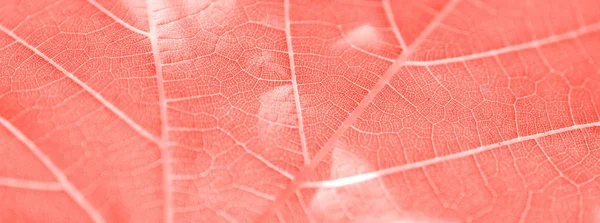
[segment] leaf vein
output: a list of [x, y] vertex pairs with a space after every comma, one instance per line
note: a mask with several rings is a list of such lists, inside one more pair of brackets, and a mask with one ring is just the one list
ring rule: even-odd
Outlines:
[[442, 65], [467, 61], [486, 58], [523, 50], [532, 49], [551, 44], [567, 40], [574, 39], [587, 34], [600, 31], [600, 21], [591, 25], [581, 27], [578, 29], [573, 30], [560, 34], [519, 44], [477, 53], [461, 56], [436, 60], [422, 61], [406, 61], [405, 66], [427, 66]]
[[157, 137], [152, 134], [142, 127], [126, 114], [106, 99], [98, 92], [89, 86], [84, 82], [43, 53], [22, 39], [13, 32], [5, 27], [0, 25], [0, 30], [8, 35], [17, 41], [17, 42], [26, 47], [55, 67], [82, 88], [93, 97], [117, 116], [117, 117], [123, 121], [139, 133], [145, 138], [155, 143], [159, 143]]
[[592, 122], [594, 123], [581, 124], [558, 129], [526, 136], [519, 137], [492, 144], [487, 145], [464, 151], [452, 154], [406, 164], [400, 166], [392, 167], [371, 172], [325, 181], [306, 182], [299, 187], [303, 188], [336, 188], [358, 183], [367, 181], [385, 176], [410, 170], [424, 167], [462, 158], [472, 156], [504, 146], [508, 146], [514, 144], [530, 140], [535, 140], [539, 138], [561, 133], [600, 126], [600, 122]]
[[76, 202], [90, 217], [94, 222], [100, 223], [105, 222], [103, 217], [84, 196], [69, 180], [62, 170], [45, 154], [39, 149], [37, 145], [16, 127], [6, 119], [4, 117], [0, 117], [0, 124], [6, 128], [12, 134], [27, 147], [32, 154], [41, 161], [44, 166], [51, 172], [58, 181], [62, 187], [66, 194]]
[[291, 26], [290, 17], [290, 4], [289, 0], [284, 0], [284, 16], [286, 40], [289, 58], [291, 77], [292, 86], [295, 102], [296, 112], [298, 120], [298, 128], [301, 146], [304, 162], [305, 164], [310, 163], [310, 159], [308, 151], [307, 144], [306, 136], [304, 128], [304, 124], [301, 106], [298, 85], [295, 69], [294, 54], [292, 42]]
[[124, 21], [97, 2], [94, 0], [87, 0], [87, 2], [94, 6], [96, 8], [101, 12], [103, 13], [118, 23], [129, 29], [134, 32], [145, 36], [149, 36], [149, 33], [145, 31], [139, 29], [135, 27]]

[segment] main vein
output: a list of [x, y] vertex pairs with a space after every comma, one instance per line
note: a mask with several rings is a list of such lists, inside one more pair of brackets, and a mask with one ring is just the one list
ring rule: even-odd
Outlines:
[[166, 98], [162, 68], [162, 63], [160, 57], [160, 50], [158, 46], [158, 38], [156, 20], [153, 16], [155, 10], [152, 0], [147, 0], [146, 3], [149, 28], [149, 36], [154, 60], [155, 72], [157, 80], [159, 111], [160, 109], [161, 133], [160, 140], [158, 143], [159, 148], [163, 165], [163, 180], [164, 214], [165, 222], [169, 223], [173, 222], [173, 201], [171, 187], [171, 169], [170, 154], [168, 148], [169, 137], [168, 132], [168, 110]]
[[307, 146], [302, 112], [299, 93], [296, 73], [295, 70], [294, 54], [292, 42], [291, 28], [290, 13], [290, 4], [289, 0], [284, 0], [284, 11], [285, 31], [290, 65], [291, 79], [295, 101], [296, 108], [296, 112], [298, 117], [298, 125], [301, 147], [304, 160], [304, 164], [310, 163], [310, 159]]
[[358, 118], [379, 92], [388, 84], [391, 79], [404, 65], [410, 55], [415, 52], [420, 45], [439, 25], [451, 12], [461, 0], [451, 0], [406, 50], [402, 52], [393, 64], [388, 68], [384, 74], [374, 86], [345, 120], [313, 158], [310, 163], [302, 168], [292, 182], [278, 195], [276, 199], [269, 207], [255, 222], [266, 222], [278, 207], [282, 205], [291, 196], [292, 196], [299, 187], [311, 174], [319, 163], [321, 162], [347, 130], [351, 126], [356, 122]]
[[388, 175], [405, 171], [437, 164], [466, 157], [471, 156], [495, 149], [500, 147], [512, 145], [517, 143], [540, 138], [552, 135], [571, 131], [600, 126], [600, 122], [594, 122], [592, 123], [580, 124], [530, 135], [518, 137], [508, 140], [475, 148], [452, 154], [406, 164], [361, 174], [331, 180], [314, 182], [308, 182], [301, 185], [302, 188], [336, 188], [367, 181]]

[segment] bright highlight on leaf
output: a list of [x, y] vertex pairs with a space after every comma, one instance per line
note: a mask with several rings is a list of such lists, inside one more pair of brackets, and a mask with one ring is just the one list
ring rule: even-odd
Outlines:
[[476, 222], [598, 222], [600, 123], [600, 2], [595, 0], [343, 0], [2, 0], [0, 6], [0, 158], [0, 222]]

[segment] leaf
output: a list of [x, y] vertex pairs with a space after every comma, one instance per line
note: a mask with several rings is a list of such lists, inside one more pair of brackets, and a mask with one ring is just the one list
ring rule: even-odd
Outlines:
[[0, 165], [0, 222], [595, 222], [598, 218], [600, 186], [598, 163], [600, 139], [600, 2], [591, 0], [566, 1], [448, 0], [405, 1], [261, 0], [78, 0], [4, 0], [0, 6], [0, 155], [5, 159]]

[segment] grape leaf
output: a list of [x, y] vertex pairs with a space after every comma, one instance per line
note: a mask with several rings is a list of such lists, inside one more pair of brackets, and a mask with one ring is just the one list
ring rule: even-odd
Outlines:
[[143, 0], [3, 0], [0, 6], [0, 152], [0, 222], [551, 222], [594, 222], [599, 220], [600, 186], [598, 162], [600, 142], [600, 2], [592, 0], [379, 0]]

